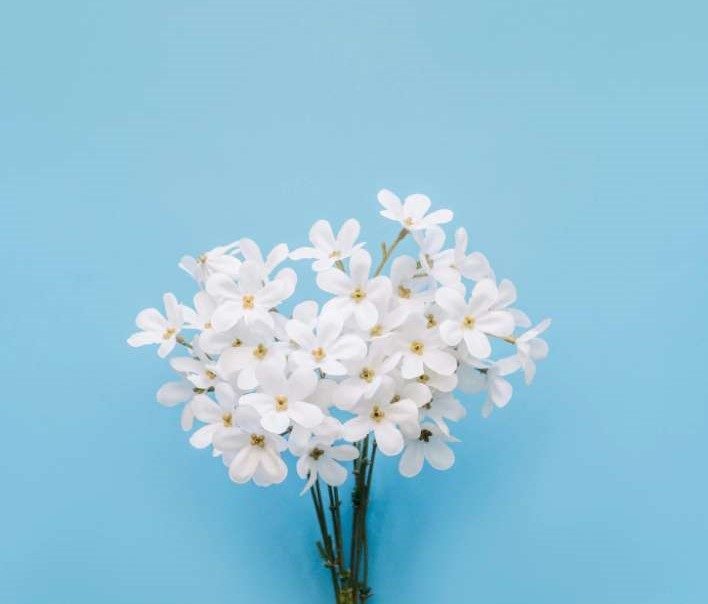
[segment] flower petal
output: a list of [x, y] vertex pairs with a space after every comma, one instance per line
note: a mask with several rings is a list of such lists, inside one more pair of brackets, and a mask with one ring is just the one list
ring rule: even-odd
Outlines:
[[400, 431], [391, 422], [383, 421], [378, 423], [374, 423], [373, 427], [377, 445], [379, 450], [385, 455], [392, 456], [399, 454], [402, 450], [404, 445], [404, 440]]
[[339, 486], [343, 484], [347, 477], [347, 470], [341, 465], [331, 459], [323, 458], [318, 465], [318, 472], [320, 477], [328, 484], [332, 486]]
[[403, 452], [399, 462], [399, 472], [406, 477], [413, 477], [420, 473], [422, 469], [424, 461], [424, 456], [422, 446], [417, 443], [410, 443]]
[[447, 470], [454, 464], [455, 456], [451, 448], [439, 438], [432, 438], [428, 444], [422, 448], [426, 458], [432, 467], [438, 470]]
[[454, 356], [442, 350], [427, 350], [423, 356], [424, 363], [434, 371], [443, 375], [451, 375], [457, 370], [457, 362]]
[[322, 422], [323, 418], [323, 414], [320, 408], [310, 403], [302, 401], [289, 402], [289, 414], [292, 419], [304, 427], [310, 429], [314, 428]]

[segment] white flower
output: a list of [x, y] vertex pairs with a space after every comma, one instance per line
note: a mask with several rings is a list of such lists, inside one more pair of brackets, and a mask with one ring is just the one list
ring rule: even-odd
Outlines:
[[309, 239], [314, 247], [302, 247], [290, 252], [290, 258], [294, 260], [307, 259], [314, 259], [315, 261], [312, 265], [313, 270], [319, 272], [333, 267], [335, 263], [350, 257], [364, 243], [355, 243], [360, 231], [360, 226], [358, 221], [354, 219], [349, 219], [342, 226], [335, 238], [330, 223], [325, 220], [319, 220], [310, 228]]
[[449, 435], [449, 428], [444, 420], [458, 421], [466, 416], [466, 410], [462, 404], [450, 393], [437, 393], [421, 409], [422, 416], [432, 419], [436, 425], [445, 435]]
[[286, 281], [277, 279], [264, 283], [261, 276], [263, 270], [258, 264], [252, 261], [247, 261], [242, 264], [237, 283], [224, 274], [216, 274], [209, 278], [206, 284], [207, 291], [220, 302], [219, 306], [213, 314], [211, 321], [214, 329], [219, 332], [228, 330], [242, 320], [248, 325], [258, 321], [269, 327], [273, 327], [273, 320], [269, 311], [287, 298], [290, 285]]
[[536, 369], [535, 361], [543, 359], [548, 355], [548, 343], [543, 339], [538, 337], [540, 334], [547, 330], [551, 323], [551, 319], [545, 319], [535, 327], [515, 338], [515, 342], [517, 349], [517, 358], [523, 370], [526, 384], [529, 385], [532, 381], [535, 375]]
[[418, 409], [415, 403], [409, 399], [393, 401], [384, 397], [378, 396], [371, 400], [362, 402], [356, 409], [357, 415], [343, 424], [343, 437], [353, 443], [360, 440], [373, 431], [378, 447], [384, 455], [390, 456], [397, 455], [402, 450], [404, 442], [399, 426], [416, 424], [418, 417]]
[[237, 277], [241, 263], [239, 259], [235, 258], [233, 254], [239, 253], [237, 242], [233, 242], [226, 245], [217, 247], [210, 251], [201, 254], [196, 258], [187, 255], [182, 257], [179, 266], [194, 278], [198, 283], [202, 284], [213, 274], [218, 273], [222, 273], [233, 278]]
[[478, 281], [491, 275], [492, 271], [487, 259], [481, 252], [473, 252], [468, 255], [466, 251], [468, 240], [467, 232], [465, 228], [461, 227], [455, 231], [455, 243], [453, 268], [457, 270], [463, 278]]
[[424, 373], [416, 377], [416, 381], [429, 387], [429, 388], [443, 392], [450, 392], [455, 389], [458, 383], [457, 373], [450, 375], [443, 375], [426, 368]]
[[288, 377], [285, 376], [284, 368], [266, 364], [257, 369], [259, 391], [243, 395], [240, 399], [240, 405], [248, 405], [256, 409], [261, 416], [261, 425], [270, 432], [281, 435], [294, 422], [308, 429], [311, 429], [323, 421], [323, 414], [320, 408], [304, 400], [312, 395], [317, 387], [317, 377], [313, 371], [308, 369], [298, 369]]
[[402, 359], [401, 368], [401, 374], [406, 379], [414, 379], [425, 373], [425, 367], [444, 375], [452, 375], [456, 370], [457, 362], [454, 356], [445, 350], [445, 346], [438, 333], [437, 329], [427, 327], [427, 323], [424, 317], [412, 316], [402, 326], [399, 332], [390, 339], [390, 348], [392, 352], [398, 359]]
[[279, 454], [287, 448], [287, 442], [281, 437], [264, 430], [260, 423], [260, 416], [256, 410], [249, 406], [238, 406], [233, 413], [234, 428], [216, 433], [213, 445], [223, 453], [224, 463], [228, 465], [230, 478], [237, 483], [245, 483], [252, 479], [260, 487], [282, 482], [287, 477], [287, 466]]
[[238, 245], [245, 261], [249, 262], [258, 267], [260, 271], [260, 275], [263, 280], [267, 280], [272, 272], [278, 266], [288, 258], [288, 246], [284, 243], [276, 245], [268, 254], [264, 260], [260, 247], [253, 240], [244, 238], [238, 241]]
[[185, 322], [185, 328], [199, 330], [198, 340], [199, 346], [203, 351], [209, 354], [220, 354], [233, 340], [235, 335], [230, 331], [218, 332], [214, 330], [211, 321], [212, 316], [218, 305], [214, 299], [206, 291], [200, 291], [194, 297], [194, 309], [183, 305], [183, 310]]
[[299, 458], [296, 465], [298, 475], [307, 481], [302, 491], [301, 495], [314, 485], [315, 481], [320, 477], [328, 484], [332, 486], [341, 486], [347, 478], [347, 470], [338, 462], [355, 460], [359, 455], [359, 450], [354, 446], [349, 444], [333, 445], [333, 440], [315, 436], [305, 447], [305, 451]]
[[159, 344], [158, 355], [162, 358], [166, 357], [174, 348], [183, 325], [183, 314], [182, 307], [172, 293], [167, 293], [163, 296], [166, 318], [156, 308], [143, 309], [136, 317], [136, 326], [142, 330], [130, 336], [127, 341], [130, 346], [138, 347], [150, 344]]
[[217, 401], [215, 402], [205, 394], [199, 394], [194, 397], [191, 404], [194, 416], [205, 425], [194, 432], [190, 438], [190, 444], [196, 448], [202, 449], [211, 445], [217, 434], [233, 427], [233, 415], [237, 398], [237, 393], [228, 383], [222, 382], [215, 386], [214, 391]]
[[410, 307], [403, 305], [388, 307], [390, 300], [385, 300], [382, 305], [378, 305], [378, 319], [375, 325], [371, 327], [366, 335], [368, 339], [374, 342], [379, 341], [384, 341], [395, 332], [403, 323], [407, 318], [410, 312]]
[[405, 306], [410, 309], [420, 311], [425, 301], [429, 300], [432, 296], [430, 292], [425, 289], [426, 281], [424, 278], [416, 277], [418, 273], [417, 264], [415, 259], [409, 256], [398, 256], [393, 260], [390, 273], [390, 277], [393, 293], [399, 305]]
[[406, 477], [413, 477], [421, 472], [425, 459], [434, 468], [438, 470], [447, 470], [454, 464], [455, 458], [454, 453], [446, 443], [451, 442], [458, 442], [455, 438], [441, 432], [439, 428], [431, 424], [422, 424], [417, 431], [406, 431], [405, 448], [399, 462], [399, 472]]
[[335, 395], [335, 404], [342, 409], [351, 409], [362, 397], [371, 398], [381, 385], [383, 377], [392, 371], [397, 363], [397, 359], [385, 356], [382, 350], [372, 347], [366, 357], [362, 359], [345, 363], [349, 377], [345, 378], [340, 384]]
[[382, 385], [380, 392], [380, 398], [394, 402], [404, 399], [412, 400], [420, 410], [422, 408], [431, 401], [432, 395], [431, 389], [425, 384], [417, 380], [413, 381], [405, 380], [400, 377], [391, 378], [387, 377]]
[[412, 231], [428, 228], [433, 225], [446, 223], [452, 220], [453, 214], [450, 210], [444, 209], [436, 211], [426, 215], [431, 203], [430, 199], [426, 196], [421, 194], [408, 195], [402, 204], [400, 200], [392, 191], [382, 189], [378, 194], [378, 200], [385, 209], [379, 213], [385, 217], [398, 222], [407, 230]]
[[505, 310], [510, 313], [513, 317], [516, 325], [520, 327], [531, 327], [531, 322], [527, 315], [522, 311], [518, 309], [509, 307], [517, 300], [517, 293], [514, 285], [509, 279], [503, 279], [498, 286], [498, 295], [497, 299], [490, 309], [495, 310]]
[[329, 313], [324, 313], [318, 319], [314, 335], [312, 329], [300, 321], [293, 319], [286, 324], [287, 335], [301, 348], [291, 353], [290, 358], [295, 366], [311, 369], [318, 369], [328, 375], [339, 376], [345, 375], [347, 371], [342, 362], [363, 358], [367, 352], [366, 344], [360, 337], [353, 334], [341, 335], [343, 324], [341, 318]]
[[175, 406], [181, 403], [186, 403], [182, 411], [180, 422], [181, 426], [184, 431], [190, 431], [193, 425], [194, 415], [191, 406], [191, 401], [195, 395], [195, 387], [191, 382], [185, 379], [177, 381], [171, 381], [166, 383], [161, 386], [156, 395], [157, 401], [164, 406], [170, 407]]
[[412, 234], [419, 247], [419, 259], [423, 272], [429, 277], [428, 284], [432, 289], [436, 282], [446, 285], [451, 286], [460, 281], [460, 271], [454, 266], [455, 258], [453, 249], [443, 249], [445, 241], [445, 233], [440, 227], [434, 226], [423, 231]]
[[482, 417], [489, 417], [494, 407], [502, 408], [507, 405], [513, 395], [513, 387], [509, 381], [504, 378], [518, 369], [518, 360], [513, 356], [491, 363], [471, 359], [467, 365], [463, 365], [458, 373], [460, 390], [467, 393], [474, 393], [486, 390], [487, 396], [482, 408]]
[[320, 378], [314, 393], [308, 397], [308, 401], [320, 408], [324, 415], [322, 422], [311, 428], [306, 428], [299, 424], [293, 424], [288, 440], [290, 451], [297, 456], [301, 455], [309, 440], [314, 436], [334, 440], [341, 437], [342, 423], [333, 416], [327, 414], [329, 409], [333, 404], [334, 394], [338, 385], [333, 379]]
[[171, 359], [170, 364], [174, 370], [184, 374], [187, 379], [198, 389], [207, 390], [214, 387], [220, 380], [221, 377], [219, 369], [215, 363], [206, 359], [204, 360], [192, 357], [176, 357]]
[[476, 284], [467, 303], [458, 291], [451, 288], [441, 288], [436, 293], [436, 301], [449, 317], [440, 326], [440, 332], [443, 339], [449, 346], [455, 346], [463, 340], [470, 354], [479, 358], [487, 358], [491, 353], [491, 346], [487, 335], [502, 337], [509, 336], [514, 330], [514, 320], [509, 312], [489, 310], [497, 298], [498, 292], [493, 280], [485, 279]]
[[258, 368], [264, 365], [275, 365], [282, 368], [286, 365], [285, 344], [276, 340], [273, 334], [267, 328], [257, 323], [250, 330], [244, 330], [244, 335], [233, 342], [231, 346], [222, 353], [217, 363], [220, 373], [230, 378], [235, 378], [238, 387], [244, 390], [249, 390], [257, 387], [259, 383], [256, 372]]
[[388, 277], [380, 276], [369, 279], [371, 264], [371, 256], [366, 250], [358, 250], [352, 255], [349, 265], [350, 274], [335, 268], [328, 269], [317, 274], [317, 284], [323, 290], [336, 296], [327, 302], [323, 308], [323, 312], [336, 312], [344, 321], [353, 314], [361, 329], [368, 330], [376, 324], [378, 317], [378, 310], [375, 303], [383, 301], [390, 296], [391, 286]]

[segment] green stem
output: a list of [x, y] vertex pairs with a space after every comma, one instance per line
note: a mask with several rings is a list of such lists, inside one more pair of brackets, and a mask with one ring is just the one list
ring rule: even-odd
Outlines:
[[329, 567], [335, 598], [335, 602], [339, 603], [339, 583], [337, 577], [336, 567], [331, 538], [328, 531], [322, 501], [319, 480], [317, 480], [314, 486], [310, 490], [322, 538], [322, 542], [317, 543], [318, 549], [324, 561], [325, 566]]
[[408, 230], [404, 228], [398, 234], [396, 238], [391, 245], [387, 246], [383, 245], [382, 248], [382, 257], [374, 273], [374, 277], [379, 276], [393, 252], [400, 242], [406, 237], [409, 232]]
[[328, 485], [328, 491], [331, 515], [336, 549], [336, 562], [341, 581], [346, 576], [347, 572], [344, 562], [343, 545], [343, 538], [341, 526], [340, 505], [338, 487], [333, 487]]
[[363, 557], [364, 561], [362, 599], [366, 599], [370, 594], [370, 588], [368, 582], [368, 545], [366, 523], [372, 478], [377, 449], [377, 444], [374, 439], [369, 465], [368, 472], [365, 484], [365, 494], [363, 520], [364, 525], [363, 532]]

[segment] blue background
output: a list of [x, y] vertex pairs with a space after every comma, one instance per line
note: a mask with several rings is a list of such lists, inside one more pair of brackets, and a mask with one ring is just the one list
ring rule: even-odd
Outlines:
[[470, 400], [454, 470], [404, 480], [389, 459], [377, 467], [372, 514], [375, 603], [700, 603], [708, 601], [705, 567], [708, 517], [705, 320], [708, 204], [708, 44], [704, 3], [624, 1], [432, 2], [165, 2], [27, 2], [4, 5], [0, 22], [0, 256], [4, 273], [0, 320], [3, 349], [0, 457], [0, 601], [12, 603], [305, 603], [330, 601], [327, 577], [314, 558], [315, 520], [295, 478], [271, 490], [232, 486], [220, 464], [188, 446], [176, 411], [157, 406], [153, 393], [171, 373], [150, 348], [136, 351], [125, 346], [137, 309], [158, 304], [164, 290], [186, 298], [193, 289], [176, 264], [178, 258], [242, 236], [300, 245], [313, 220], [360, 218], [370, 243], [390, 238], [396, 229], [377, 217], [376, 190], [428, 193], [438, 207], [450, 207], [501, 276], [512, 277], [532, 318], [553, 317], [550, 354], [531, 389], [520, 386], [510, 406], [485, 422], [478, 416], [479, 399]]

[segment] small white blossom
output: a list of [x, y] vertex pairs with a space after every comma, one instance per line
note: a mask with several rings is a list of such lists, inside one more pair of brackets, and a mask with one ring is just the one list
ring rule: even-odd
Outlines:
[[417, 423], [418, 409], [415, 403], [409, 399], [404, 399], [397, 401], [388, 400], [384, 397], [376, 397], [372, 400], [362, 402], [356, 409], [357, 416], [344, 423], [343, 428], [343, 435], [345, 439], [354, 442], [361, 440], [369, 433], [373, 432], [378, 448], [384, 455], [391, 456], [396, 455], [401, 452], [404, 442], [400, 429], [400, 425], [411, 425]]
[[401, 374], [406, 379], [414, 379], [425, 373], [426, 368], [445, 375], [452, 375], [457, 367], [456, 359], [450, 352], [445, 351], [445, 345], [439, 335], [437, 329], [427, 327], [427, 323], [424, 317], [415, 316], [410, 318], [402, 325], [400, 331], [393, 337], [390, 345], [392, 353], [401, 361]]
[[460, 279], [460, 272], [455, 266], [455, 255], [453, 249], [444, 249], [445, 239], [445, 234], [442, 228], [433, 226], [423, 231], [414, 233], [414, 238], [419, 247], [419, 260], [423, 273], [429, 277], [428, 285], [433, 291], [436, 282], [445, 285], [452, 286], [458, 283]]
[[536, 361], [546, 358], [548, 354], [548, 343], [543, 339], [538, 337], [540, 334], [547, 330], [551, 323], [551, 319], [545, 319], [535, 327], [515, 338], [515, 342], [517, 349], [517, 358], [523, 370], [525, 378], [525, 382], [528, 386], [532, 381], [536, 372]]
[[296, 466], [297, 472], [300, 478], [308, 480], [300, 493], [303, 494], [312, 487], [318, 478], [322, 478], [324, 482], [332, 486], [340, 486], [345, 482], [347, 475], [347, 469], [338, 462], [351, 461], [359, 457], [359, 451], [355, 446], [347, 444], [333, 445], [333, 440], [329, 438], [315, 437], [304, 448], [304, 452], [299, 456]]
[[503, 279], [498, 286], [498, 295], [497, 299], [490, 309], [495, 310], [504, 310], [510, 313], [514, 319], [516, 325], [520, 327], [531, 327], [531, 322], [527, 315], [522, 311], [515, 308], [511, 308], [511, 305], [515, 303], [517, 298], [517, 293], [514, 285], [509, 279]]
[[194, 416], [205, 425], [194, 432], [190, 438], [190, 444], [196, 448], [202, 449], [211, 445], [218, 434], [233, 427], [233, 416], [238, 394], [228, 383], [222, 382], [215, 386], [214, 391], [216, 402], [205, 394], [199, 394], [194, 397], [191, 404]]
[[386, 189], [382, 189], [378, 194], [378, 199], [384, 209], [379, 213], [385, 217], [398, 222], [406, 229], [410, 231], [414, 231], [449, 222], [453, 219], [453, 213], [446, 209], [438, 210], [426, 215], [431, 203], [430, 199], [426, 196], [421, 194], [413, 194], [406, 197], [403, 204], [394, 193]]
[[319, 317], [314, 333], [312, 329], [298, 320], [292, 320], [287, 323], [286, 330], [289, 337], [300, 347], [291, 353], [290, 358], [295, 366], [311, 369], [319, 369], [325, 374], [335, 376], [346, 375], [347, 370], [343, 362], [364, 358], [367, 352], [366, 345], [359, 336], [352, 334], [346, 334], [342, 335], [343, 321], [332, 313], [325, 313]]
[[370, 398], [375, 395], [382, 383], [383, 378], [393, 370], [396, 364], [396, 358], [386, 355], [378, 348], [372, 347], [365, 358], [345, 363], [349, 377], [345, 378], [340, 384], [335, 395], [335, 404], [342, 409], [350, 409], [363, 397]]
[[317, 378], [314, 372], [308, 369], [298, 369], [289, 376], [285, 375], [284, 367], [266, 364], [258, 368], [257, 373], [259, 385], [258, 392], [245, 394], [240, 399], [240, 404], [250, 406], [256, 409], [261, 416], [261, 425], [270, 432], [277, 434], [283, 434], [290, 426], [294, 422], [308, 429], [313, 428], [323, 421], [323, 414], [320, 408], [306, 400], [314, 393], [317, 386]]
[[220, 373], [230, 379], [235, 379], [238, 387], [244, 390], [249, 390], [257, 387], [259, 383], [256, 374], [258, 368], [265, 365], [275, 365], [283, 368], [286, 364], [285, 349], [287, 345], [281, 341], [277, 340], [274, 334], [266, 327], [261, 324], [256, 324], [248, 330], [221, 354], [217, 365]]
[[473, 252], [468, 255], [467, 252], [468, 236], [465, 228], [461, 227], [455, 231], [455, 246], [453, 254], [454, 258], [452, 267], [459, 272], [461, 277], [477, 281], [492, 276], [492, 271], [490, 265], [486, 257], [481, 252]]
[[313, 247], [302, 247], [290, 252], [290, 258], [294, 260], [307, 259], [314, 259], [312, 269], [317, 272], [332, 268], [336, 263], [348, 258], [357, 250], [362, 247], [363, 243], [356, 243], [360, 229], [359, 221], [350, 218], [343, 225], [335, 238], [330, 223], [325, 220], [319, 220], [310, 228], [309, 237]]
[[462, 391], [468, 393], [474, 393], [486, 390], [487, 397], [482, 407], [482, 416], [486, 418], [490, 416], [494, 407], [501, 408], [507, 405], [513, 395], [513, 385], [504, 378], [518, 369], [518, 363], [515, 357], [508, 357], [492, 363], [470, 360], [470, 364], [462, 367], [459, 373], [460, 382], [459, 386]]
[[222, 273], [233, 278], [237, 277], [240, 269], [241, 261], [234, 255], [238, 253], [238, 242], [233, 242], [226, 245], [217, 247], [207, 252], [201, 254], [196, 258], [187, 255], [182, 257], [179, 266], [194, 278], [198, 283], [202, 284], [213, 274], [218, 273]]
[[194, 385], [188, 380], [184, 378], [178, 381], [171, 381], [166, 383], [161, 386], [156, 395], [157, 401], [161, 404], [168, 407], [176, 406], [181, 403], [185, 403], [181, 414], [180, 423], [183, 430], [188, 431], [192, 429], [194, 417], [191, 402], [196, 393]]
[[245, 261], [250, 263], [259, 269], [261, 279], [267, 280], [275, 269], [288, 258], [288, 246], [283, 243], [276, 245], [268, 254], [265, 258], [256, 242], [248, 238], [244, 238], [238, 241], [238, 245]]
[[426, 460], [434, 468], [438, 470], [447, 470], [454, 464], [455, 458], [454, 453], [446, 443], [451, 442], [458, 442], [455, 438], [441, 431], [437, 426], [425, 423], [421, 425], [417, 430], [406, 431], [405, 448], [399, 462], [399, 472], [406, 477], [413, 477], [420, 473]]
[[498, 293], [496, 286], [492, 280], [484, 279], [476, 284], [468, 301], [456, 290], [449, 288], [440, 288], [436, 294], [436, 301], [445, 312], [448, 318], [440, 324], [440, 332], [443, 339], [448, 345], [455, 346], [464, 340], [467, 349], [471, 355], [480, 358], [487, 358], [491, 353], [491, 346], [488, 338], [489, 334], [503, 338], [512, 334], [514, 327], [514, 320], [509, 312], [490, 310], [496, 300]]
[[172, 293], [166, 293], [163, 297], [166, 317], [154, 308], [143, 309], [136, 317], [136, 325], [141, 331], [130, 336], [127, 341], [130, 346], [137, 347], [152, 344], [159, 344], [158, 355], [162, 358], [166, 357], [174, 348], [177, 342], [177, 338], [183, 326], [183, 308]]
[[382, 275], [370, 279], [371, 257], [365, 250], [358, 250], [351, 256], [349, 267], [349, 274], [336, 268], [328, 269], [317, 274], [317, 283], [320, 288], [336, 296], [325, 304], [322, 311], [336, 313], [344, 320], [353, 315], [361, 329], [367, 330], [374, 326], [378, 319], [378, 311], [376, 303], [389, 298], [391, 289], [390, 280]]
[[290, 286], [288, 281], [275, 279], [266, 283], [262, 279], [262, 267], [253, 261], [247, 261], [242, 264], [237, 282], [223, 274], [216, 274], [209, 278], [206, 284], [206, 289], [213, 297], [219, 301], [219, 306], [213, 314], [211, 320], [214, 329], [219, 332], [228, 330], [242, 320], [248, 325], [258, 322], [262, 323], [269, 327], [273, 327], [274, 323], [269, 310], [287, 299]]
[[465, 417], [466, 411], [463, 405], [450, 393], [437, 393], [421, 409], [421, 415], [432, 420], [442, 433], [449, 435], [449, 428], [445, 420], [458, 421]]
[[286, 478], [288, 469], [280, 454], [287, 449], [287, 443], [282, 437], [264, 430], [260, 422], [260, 416], [256, 410], [249, 406], [238, 406], [233, 413], [234, 426], [230, 429], [222, 431], [214, 435], [214, 446], [223, 453], [224, 463], [228, 465], [230, 478], [237, 483], [244, 483], [252, 480], [259, 486], [268, 486], [281, 482]]

